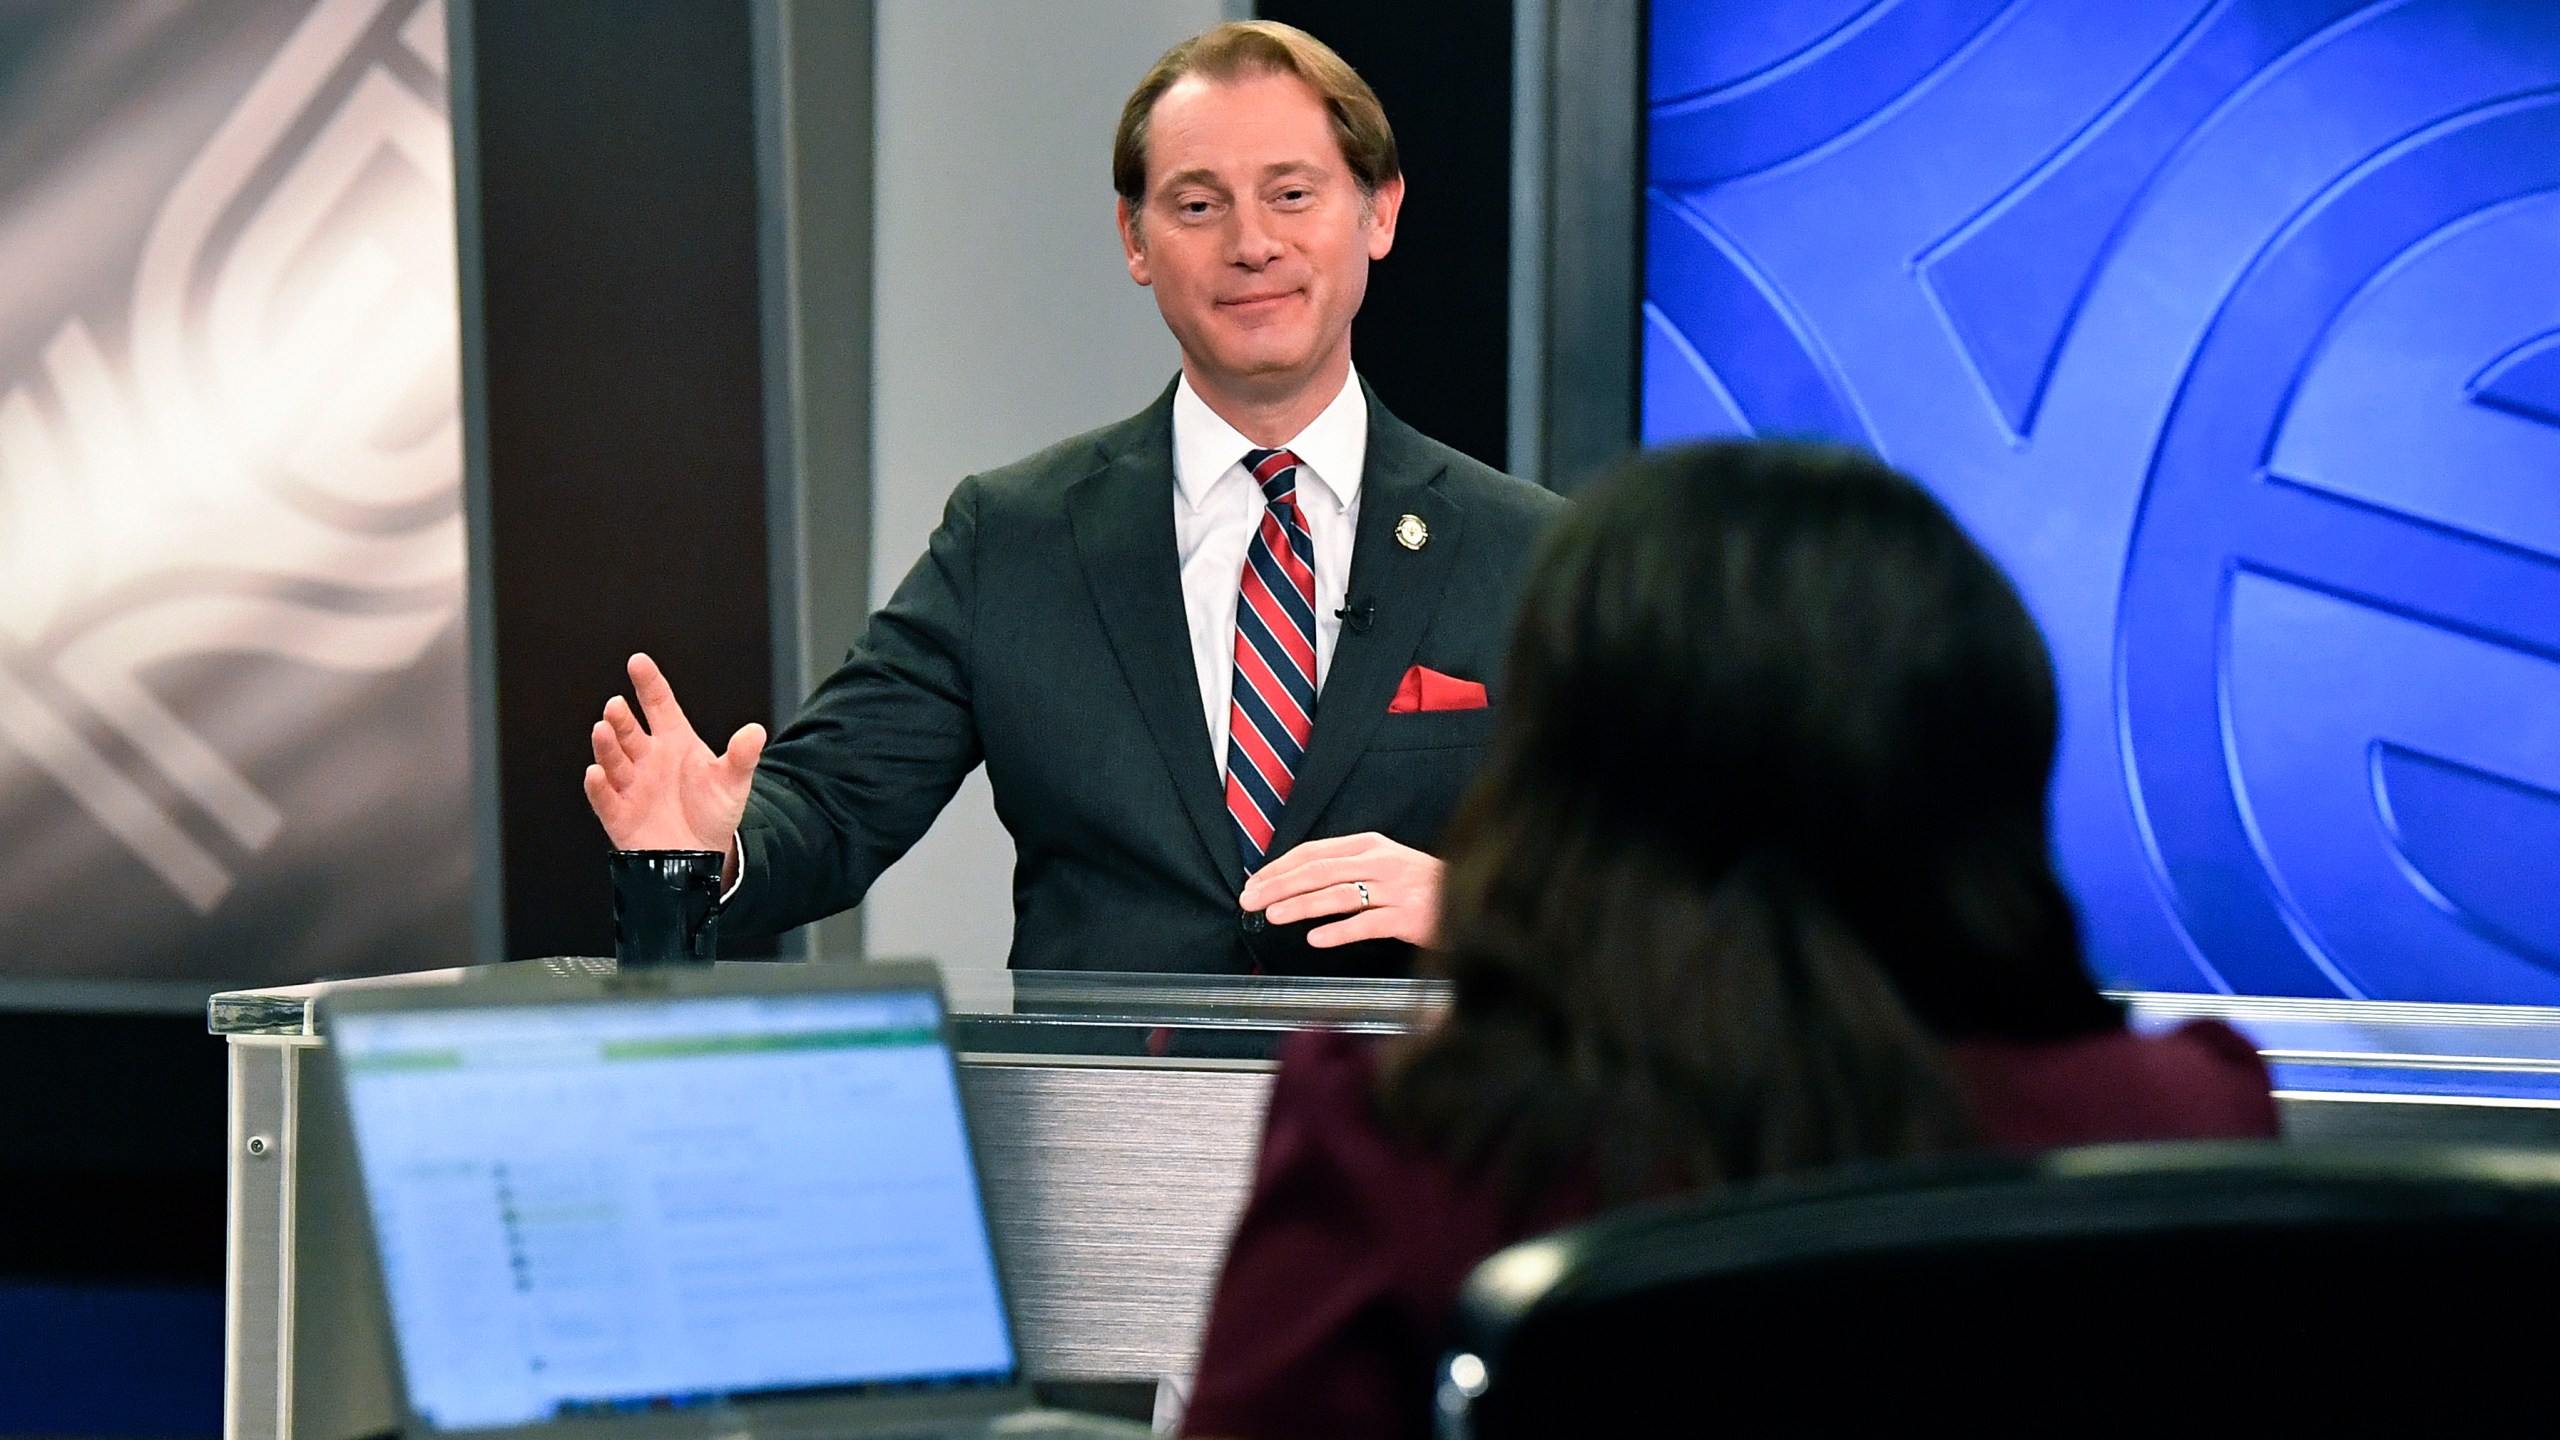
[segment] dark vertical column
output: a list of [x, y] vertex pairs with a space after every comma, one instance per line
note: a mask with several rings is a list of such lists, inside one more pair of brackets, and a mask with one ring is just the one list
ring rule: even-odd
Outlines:
[[1516, 472], [1568, 493], [1634, 445], [1637, 437], [1642, 175], [1643, 0], [1515, 0], [1516, 121], [1512, 284], [1511, 455]]
[[1428, 435], [1498, 467], [1506, 459], [1512, 96], [1512, 2], [1504, 0], [1453, 7], [1357, 0], [1259, 0], [1258, 15], [1305, 29], [1338, 51], [1375, 89], [1395, 130], [1410, 191], [1393, 254], [1372, 271], [1369, 292], [1355, 329], [1355, 363], [1390, 409]]
[[[791, 715], [855, 644], [870, 613], [874, 16], [868, 0], [754, 0], [762, 207], [768, 549], [771, 563], [775, 714]], [[859, 959], [863, 946], [859, 914], [849, 912], [783, 936], [783, 954]]]
[[465, 199], [466, 315], [476, 373], [467, 377], [486, 544], [477, 556], [488, 604], [506, 956], [610, 951], [604, 839], [580, 793], [589, 728], [632, 651], [646, 649], [666, 668], [697, 729], [717, 745], [741, 722], [773, 719], [758, 263], [757, 133], [748, 3], [631, 4], [626, 0], [467, 5], [469, 123], [460, 173], [476, 192]]

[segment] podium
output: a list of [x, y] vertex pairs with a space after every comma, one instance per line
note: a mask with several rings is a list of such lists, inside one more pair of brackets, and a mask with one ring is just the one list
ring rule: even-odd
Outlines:
[[[1441, 1002], [1442, 987], [1423, 981], [953, 971], [946, 978], [964, 1092], [982, 1156], [990, 1222], [1012, 1286], [1026, 1371], [1043, 1382], [1149, 1382], [1187, 1376], [1227, 1238], [1246, 1193], [1278, 1042], [1289, 1030], [1320, 1026], [1384, 1035], [1404, 1031]], [[324, 1036], [315, 1030], [312, 999], [344, 985], [459, 985], [525, 969], [571, 976], [610, 973], [609, 959], [560, 959], [220, 994], [210, 1002], [210, 1028], [229, 1042], [229, 1164], [225, 1411], [227, 1440], [340, 1440], [381, 1433], [397, 1424], [380, 1319], [372, 1307], [356, 1182], [335, 1118], [316, 1112], [327, 1092], [304, 1079]]]
[[[1323, 1027], [1384, 1036], [1413, 1029], [1445, 1002], [1445, 987], [1424, 981], [951, 970], [945, 973], [965, 1095], [980, 1145], [990, 1223], [1011, 1282], [1026, 1370], [1041, 1382], [1188, 1382], [1212, 1285], [1251, 1175], [1277, 1044], [1292, 1029]], [[571, 976], [610, 973], [611, 960], [559, 959], [219, 994], [209, 1002], [209, 1028], [229, 1041], [225, 1422], [226, 1440], [350, 1440], [395, 1426], [385, 1339], [372, 1302], [355, 1180], [335, 1117], [315, 1113], [327, 1091], [303, 1082], [318, 1047], [312, 999], [340, 986], [461, 985], [528, 970]], [[2247, 1032], [2273, 1067], [2288, 1134], [2330, 1140], [2365, 1137], [2526, 1144], [2560, 1142], [2560, 1010], [2168, 995], [2122, 995], [2137, 1028], [2215, 1015]]]

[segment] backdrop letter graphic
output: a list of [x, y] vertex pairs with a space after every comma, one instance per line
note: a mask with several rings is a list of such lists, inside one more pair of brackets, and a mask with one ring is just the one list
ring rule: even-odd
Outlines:
[[2016, 579], [2054, 648], [2066, 719], [2053, 806], [2055, 840], [2103, 979], [2125, 987], [2401, 1000], [2560, 1003], [2560, 320], [2560, 5], [2513, 0], [1772, 0], [1756, 6], [1653, 0], [1644, 418], [1646, 438], [1809, 431], [1871, 446], [1931, 485]]
[[68, 6], [3, 31], [0, 134], [38, 137], [0, 148], [0, 222], [13, 263], [0, 276], [0, 973], [270, 980], [462, 961], [469, 859], [457, 325], [443, 9], [437, 0], [271, 0], [222, 7]]

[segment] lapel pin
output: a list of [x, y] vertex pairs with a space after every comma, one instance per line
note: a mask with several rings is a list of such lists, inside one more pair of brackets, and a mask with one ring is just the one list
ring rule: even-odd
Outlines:
[[1395, 527], [1393, 534], [1398, 543], [1410, 551], [1420, 551], [1429, 539], [1428, 527], [1418, 515], [1407, 513], [1401, 516]]

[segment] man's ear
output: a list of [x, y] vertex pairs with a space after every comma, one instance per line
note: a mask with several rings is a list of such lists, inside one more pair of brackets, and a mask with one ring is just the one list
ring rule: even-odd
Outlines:
[[1126, 197], [1115, 200], [1115, 218], [1129, 274], [1135, 283], [1143, 287], [1151, 285], [1151, 271], [1141, 237], [1138, 232], [1139, 216], [1131, 207]]
[[1397, 221], [1405, 194], [1405, 180], [1399, 175], [1382, 182], [1368, 198], [1366, 228], [1368, 232], [1368, 255], [1373, 261], [1385, 258], [1392, 249]]

